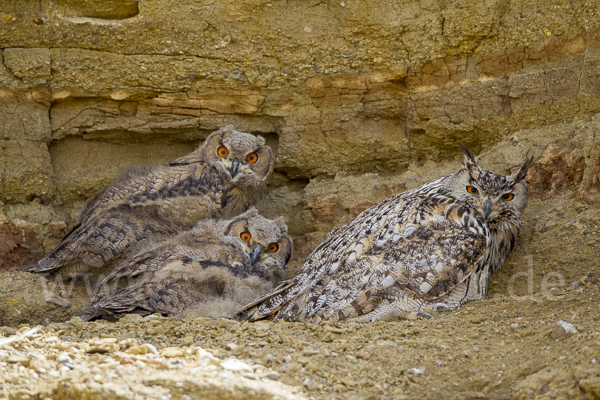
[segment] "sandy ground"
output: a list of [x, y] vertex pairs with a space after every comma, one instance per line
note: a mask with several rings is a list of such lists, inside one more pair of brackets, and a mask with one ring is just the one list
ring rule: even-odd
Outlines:
[[[597, 305], [600, 288], [596, 272], [600, 267], [598, 247], [600, 243], [600, 210], [569, 200], [531, 201], [523, 218], [523, 229], [516, 248], [501, 271], [491, 278], [488, 299], [467, 304], [459, 310], [438, 314], [431, 319], [363, 324], [353, 323], [315, 325], [286, 322], [239, 323], [227, 320], [213, 321], [191, 315], [182, 320], [154, 316], [150, 318], [128, 317], [116, 323], [100, 321], [82, 324], [78, 319], [48, 325], [39, 331], [53, 334], [64, 341], [83, 343], [97, 338], [136, 339], [139, 344], [150, 343], [159, 351], [168, 347], [201, 348], [210, 350], [222, 361], [234, 357], [250, 365], [261, 365], [280, 374], [278, 382], [295, 387], [307, 397], [321, 399], [400, 399], [482, 398], [505, 399], [600, 398], [600, 311]], [[3, 384], [10, 391], [28, 387], [33, 376], [13, 384]], [[577, 332], [568, 334], [555, 325], [561, 320], [573, 325]], [[0, 328], [0, 333], [8, 337], [24, 325]], [[18, 365], [5, 360], [0, 363], [1, 369], [18, 370]], [[24, 300], [15, 297], [14, 305]]]

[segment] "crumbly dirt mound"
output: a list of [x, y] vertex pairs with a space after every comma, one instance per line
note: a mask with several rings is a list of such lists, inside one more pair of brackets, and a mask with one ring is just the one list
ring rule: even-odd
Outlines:
[[[598, 240], [600, 211], [567, 199], [533, 200], [524, 215], [524, 224], [519, 243], [502, 270], [491, 278], [489, 297], [482, 301], [469, 303], [459, 310], [437, 314], [431, 319], [363, 324], [353, 323], [315, 325], [286, 322], [239, 323], [227, 320], [214, 321], [189, 315], [187, 319], [126, 317], [116, 323], [102, 321], [83, 323], [78, 318], [45, 326], [43, 339], [24, 340], [3, 351], [0, 362], [0, 379], [5, 394], [18, 398], [40, 398], [51, 396], [100, 398], [110, 392], [114, 398], [132, 398], [150, 393], [182, 398], [213, 393], [198, 379], [190, 379], [199, 367], [187, 360], [197, 357], [198, 348], [210, 350], [220, 360], [236, 359], [254, 368], [238, 385], [267, 381], [266, 375], [271, 369], [279, 374], [278, 382], [298, 389], [306, 396], [320, 399], [441, 398], [545, 399], [558, 398], [597, 399], [600, 395], [600, 339], [598, 299]], [[160, 359], [161, 353], [174, 346], [182, 354], [183, 368], [175, 373], [169, 368], [172, 358]], [[66, 369], [56, 359], [64, 353], [90, 370]], [[140, 360], [135, 352], [149, 344], [158, 350], [153, 361]], [[26, 352], [36, 352], [47, 358], [46, 374], [37, 371], [37, 357]], [[26, 326], [0, 327], [3, 336], [10, 337]], [[569, 333], [556, 327], [559, 320], [571, 324], [577, 333]], [[25, 294], [15, 300], [14, 309], [27, 300]], [[297, 396], [288, 387], [289, 396]], [[43, 342], [50, 336], [58, 338]]]
[[[32, 329], [24, 327], [7, 339], [0, 339], [0, 364], [2, 388], [5, 396], [21, 399], [36, 398], [71, 399], [129, 399], [136, 398], [153, 399], [194, 398], [217, 399], [304, 399], [298, 390], [273, 381], [279, 378], [279, 374], [258, 364], [252, 366], [235, 359], [221, 360], [202, 348], [192, 346], [163, 348], [159, 351], [149, 343], [140, 344], [136, 339], [120, 340], [114, 337], [108, 337], [75, 341], [61, 330], [57, 333], [54, 327], [41, 330], [39, 326]], [[68, 324], [70, 328], [82, 327], [81, 320], [75, 319]], [[161, 323], [149, 317], [148, 321]], [[129, 318], [130, 322], [135, 323], [135, 318]]]

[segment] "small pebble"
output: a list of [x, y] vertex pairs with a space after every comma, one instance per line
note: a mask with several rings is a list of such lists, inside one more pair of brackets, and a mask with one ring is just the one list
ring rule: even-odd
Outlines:
[[64, 353], [60, 355], [59, 355], [57, 359], [57, 362], [61, 364], [73, 364], [73, 361], [71, 357]]
[[198, 351], [198, 363], [202, 365], [209, 364], [215, 365], [219, 365], [220, 361], [219, 359], [214, 356], [209, 352], [203, 349], [199, 348]]
[[186, 354], [186, 349], [182, 348], [173, 347], [170, 347], [163, 349], [159, 354], [164, 357], [169, 358], [184, 357]]
[[110, 350], [106, 347], [99, 346], [95, 346], [86, 350], [86, 353], [91, 354], [100, 353], [98, 354], [108, 353], [109, 351]]
[[574, 325], [571, 324], [562, 320], [560, 320], [553, 325], [552, 335], [554, 339], [560, 339], [578, 333], [578, 332]]
[[266, 373], [264, 376], [269, 379], [272, 380], [276, 380], [280, 378], [280, 374], [279, 373], [275, 371], [273, 371]]
[[355, 383], [353, 379], [351, 377], [347, 376], [341, 379], [342, 383], [347, 387], [350, 387], [355, 385]]
[[155, 354], [159, 354], [158, 349], [157, 351], [156, 347], [149, 343], [146, 343], [141, 346], [145, 348], [149, 351], [149, 352]]
[[319, 350], [313, 349], [304, 349], [302, 352], [303, 355], [306, 356], [311, 356], [319, 354]]
[[341, 334], [345, 331], [343, 329], [337, 328], [329, 325], [325, 325], [323, 329], [325, 332], [330, 333]]
[[220, 363], [220, 366], [224, 369], [237, 372], [253, 372], [253, 369], [247, 364], [239, 360], [235, 359], [229, 359]]
[[129, 354], [133, 354], [135, 355], [142, 354], [146, 354], [152, 351], [146, 347], [144, 346], [135, 345], [137, 346], [132, 346], [128, 348], [125, 352]]
[[[318, 389], [318, 384], [314, 381], [308, 378], [306, 378], [306, 379], [303, 383], [307, 390], [309, 391], [313, 391]], [[349, 386], [351, 385], [347, 385], [345, 386]]]

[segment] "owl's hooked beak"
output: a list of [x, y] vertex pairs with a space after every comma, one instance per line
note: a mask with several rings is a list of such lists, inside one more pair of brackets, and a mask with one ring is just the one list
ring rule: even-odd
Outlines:
[[262, 250], [262, 246], [260, 245], [256, 245], [253, 250], [250, 256], [251, 265], [254, 265], [261, 257]]
[[232, 179], [237, 174], [239, 165], [239, 161], [236, 157], [232, 162], [230, 172]]
[[486, 200], [483, 211], [484, 215], [484, 219], [487, 220], [491, 212], [491, 200], [489, 196]]

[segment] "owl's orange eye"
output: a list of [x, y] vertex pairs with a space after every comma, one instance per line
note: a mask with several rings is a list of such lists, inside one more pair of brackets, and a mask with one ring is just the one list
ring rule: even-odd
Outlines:
[[240, 235], [240, 237], [242, 240], [247, 242], [248, 241], [251, 239], [251, 234], [248, 232], [242, 232]]
[[256, 163], [258, 159], [258, 157], [257, 153], [253, 153], [255, 152], [248, 154], [246, 158], [247, 162], [251, 163], [252, 164]]
[[268, 245], [268, 251], [274, 253], [278, 251], [278, 245], [276, 243], [272, 243]]
[[472, 186], [467, 186], [466, 188], [467, 192], [472, 193], [470, 194], [474, 194], [478, 193], [478, 189]]
[[502, 198], [507, 201], [511, 201], [514, 197], [514, 194], [512, 193], [507, 193], [503, 195]]
[[229, 153], [227, 148], [223, 146], [222, 146], [217, 149], [217, 154], [221, 157], [226, 157], [228, 154]]

